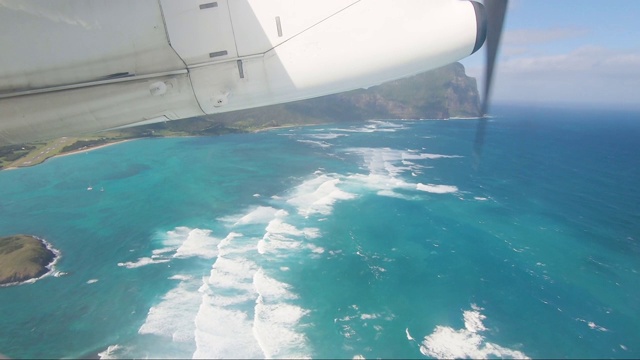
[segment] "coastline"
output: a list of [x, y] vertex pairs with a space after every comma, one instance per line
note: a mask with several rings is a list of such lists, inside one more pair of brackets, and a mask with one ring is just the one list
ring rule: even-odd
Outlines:
[[16, 170], [22, 168], [26, 168], [36, 166], [41, 164], [52, 158], [68, 156], [91, 151], [99, 149], [113, 145], [124, 143], [130, 141], [141, 139], [142, 138], [134, 138], [130, 139], [118, 140], [104, 144], [93, 147], [89, 147], [85, 148], [57, 154], [47, 157], [40, 162], [27, 165], [23, 166], [12, 166], [0, 169], [0, 171], [11, 170]]
[[251, 131], [249, 132], [252, 133], [256, 133], [273, 130], [279, 129], [283, 129], [301, 127], [314, 126], [319, 125], [323, 125], [323, 123], [310, 123], [308, 124], [297, 124], [283, 125], [268, 127], [263, 128]]
[[58, 154], [54, 155], [48, 159], [59, 157], [63, 157], [91, 151], [103, 148], [110, 146], [119, 144], [123, 143], [140, 139], [142, 139], [142, 137], [140, 138], [135, 138], [131, 139], [119, 140], [100, 145], [93, 147], [89, 147], [82, 149], [75, 150], [68, 152]]
[[62, 255], [61, 251], [53, 247], [53, 245], [44, 239], [34, 235], [27, 235], [39, 241], [44, 245], [47, 250], [51, 251], [54, 255], [53, 260], [47, 265], [45, 267], [48, 271], [36, 278], [32, 278], [27, 280], [15, 282], [0, 284], [0, 287], [19, 286], [19, 285], [30, 284], [49, 276], [54, 275], [56, 272], [55, 266], [58, 262]]
[[[147, 138], [143, 136], [141, 137], [130, 138], [119, 140], [117, 140], [96, 146], [88, 147], [67, 152], [55, 154], [46, 158], [39, 162], [21, 166], [11, 166], [0, 169], [0, 171], [11, 170], [16, 170], [16, 169], [32, 167], [43, 163], [52, 158], [69, 156], [87, 152], [131, 141]], [[267, 127], [255, 130], [244, 130], [240, 132], [255, 133], [277, 129], [291, 128], [305, 126], [322, 125], [319, 123], [317, 124], [294, 124], [277, 126]], [[208, 135], [169, 135], [167, 136], [160, 136], [158, 137], [165, 138], [210, 136]], [[17, 159], [14, 163], [18, 161]]]

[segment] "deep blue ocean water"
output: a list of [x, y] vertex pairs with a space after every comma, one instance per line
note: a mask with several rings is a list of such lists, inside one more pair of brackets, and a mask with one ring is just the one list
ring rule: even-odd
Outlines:
[[0, 172], [0, 235], [27, 233], [44, 238], [63, 253], [55, 269], [67, 275], [50, 276], [30, 284], [0, 288], [0, 353], [10, 357], [204, 357], [423, 358], [427, 357], [640, 358], [640, 112], [503, 107], [489, 123], [481, 159], [473, 157], [475, 120], [417, 121], [388, 120], [271, 130], [262, 133], [206, 137], [137, 140], [80, 154], [52, 159], [36, 167]]

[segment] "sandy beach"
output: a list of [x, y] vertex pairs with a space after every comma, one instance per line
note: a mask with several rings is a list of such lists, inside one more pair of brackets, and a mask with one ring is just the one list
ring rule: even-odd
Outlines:
[[136, 139], [127, 139], [125, 140], [121, 140], [93, 147], [83, 148], [85, 149], [80, 149], [55, 155], [51, 157], [51, 158], [68, 156], [91, 151], [103, 148], [110, 146], [119, 144], [131, 141], [138, 140]]
[[[126, 139], [103, 144], [98, 146], [90, 147], [85, 148], [63, 153], [47, 156], [47, 154], [42, 155], [44, 158], [35, 162], [31, 162], [27, 164], [23, 163], [19, 163], [20, 165], [16, 166], [12, 166], [1, 169], [1, 171], [8, 170], [13, 170], [26, 167], [29, 167], [44, 163], [47, 160], [51, 158], [60, 157], [84, 153], [102, 148], [130, 141], [136, 140], [138, 139]], [[21, 160], [17, 160], [17, 161], [13, 163], [17, 163]]]

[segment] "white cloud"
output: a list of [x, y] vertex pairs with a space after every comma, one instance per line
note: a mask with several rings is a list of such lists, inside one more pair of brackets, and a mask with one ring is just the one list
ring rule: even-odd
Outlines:
[[561, 54], [549, 55], [528, 55], [514, 56], [498, 64], [494, 88], [494, 101], [540, 102], [569, 102], [636, 105], [640, 96], [640, 49], [628, 50], [619, 50], [596, 46], [584, 46]]
[[535, 44], [545, 43], [573, 38], [583, 36], [588, 34], [587, 29], [573, 28], [554, 28], [552, 29], [525, 29], [505, 31], [502, 40], [502, 45], [506, 48], [513, 46], [521, 46]]
[[573, 73], [578, 73], [588, 76], [601, 76], [605, 77], [616, 76], [640, 76], [640, 51], [616, 50], [592, 46], [585, 46], [563, 54], [540, 56], [515, 56], [499, 64], [499, 71], [503, 74], [528, 74], [532, 73], [562, 75]]

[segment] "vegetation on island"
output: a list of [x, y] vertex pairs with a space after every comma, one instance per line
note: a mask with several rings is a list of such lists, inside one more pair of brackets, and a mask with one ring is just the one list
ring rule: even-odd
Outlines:
[[466, 75], [463, 65], [455, 63], [434, 70], [403, 79], [388, 82], [377, 86], [301, 101], [193, 118], [122, 129], [79, 137], [69, 137], [38, 143], [0, 147], [0, 168], [32, 166], [54, 156], [75, 151], [80, 151], [119, 141], [147, 137], [188, 136], [211, 136], [233, 133], [257, 131], [275, 127], [359, 121], [370, 119], [443, 119], [455, 117], [476, 117], [480, 115], [479, 99], [476, 80]]
[[14, 283], [18, 283], [38, 278], [45, 274], [50, 270], [46, 267], [55, 260], [56, 256], [54, 252], [47, 248], [44, 242], [32, 236], [19, 234], [5, 237], [0, 237], [0, 285]]

